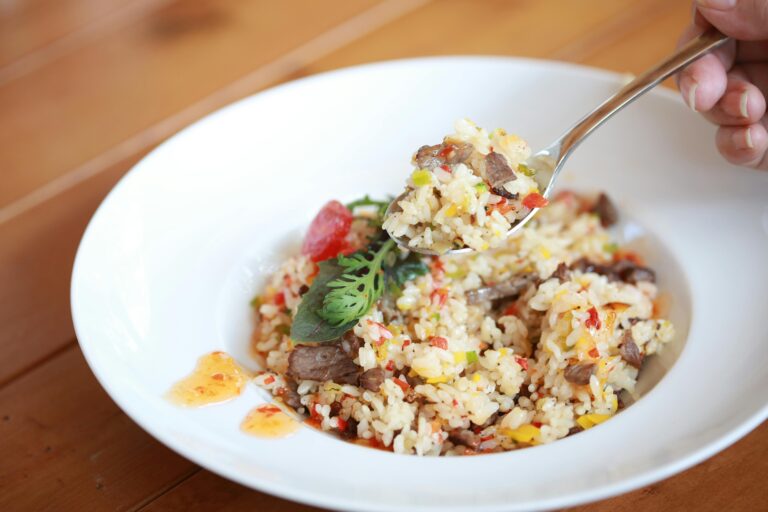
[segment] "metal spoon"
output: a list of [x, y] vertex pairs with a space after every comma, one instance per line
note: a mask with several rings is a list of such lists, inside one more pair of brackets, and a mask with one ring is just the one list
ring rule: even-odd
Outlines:
[[[584, 117], [550, 145], [530, 157], [526, 165], [536, 171], [535, 178], [544, 197], [549, 198], [557, 178], [565, 162], [577, 146], [598, 127], [620, 110], [667, 78], [703, 55], [727, 42], [729, 38], [715, 29], [710, 29], [691, 41], [661, 62], [636, 78]], [[534, 217], [539, 209], [535, 208], [524, 217], [513, 224], [507, 235], [514, 233]], [[398, 245], [415, 252], [434, 255], [439, 253], [430, 250], [408, 246], [408, 238], [394, 238]], [[406, 195], [407, 191], [392, 201], [384, 216], [400, 210], [398, 203]], [[471, 252], [471, 248], [466, 247], [448, 251], [449, 255]]]

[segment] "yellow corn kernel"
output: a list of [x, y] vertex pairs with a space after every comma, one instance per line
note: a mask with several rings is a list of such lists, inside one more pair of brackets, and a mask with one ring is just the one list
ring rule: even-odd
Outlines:
[[526, 424], [514, 429], [502, 429], [501, 433], [509, 437], [519, 443], [531, 443], [537, 440], [540, 435], [540, 429], [530, 424]]
[[506, 348], [501, 348], [499, 351], [500, 355], [502, 356], [506, 356], [508, 352], [508, 349]]
[[466, 353], [464, 352], [454, 352], [454, 362], [458, 364], [463, 362], [466, 361]]
[[462, 201], [461, 208], [463, 211], [467, 211], [469, 209], [470, 205], [471, 199], [469, 195], [465, 194]]
[[389, 331], [393, 334], [393, 338], [399, 336], [402, 332], [401, 328], [397, 325], [390, 324], [386, 326]]
[[439, 376], [441, 377], [437, 377], [429, 378], [425, 381], [429, 384], [444, 383], [448, 381], [448, 377], [446, 376]]
[[483, 244], [481, 246], [481, 250], [484, 251], [488, 249], [489, 248], [489, 244], [487, 242], [483, 242]]
[[476, 383], [481, 381], [481, 377], [478, 373], [474, 373], [472, 377], [472, 381]]
[[452, 217], [456, 216], [457, 212], [457, 207], [453, 204], [452, 204], [444, 211], [444, 215], [447, 217]]
[[586, 430], [605, 421], [611, 417], [611, 415], [605, 414], [599, 414], [594, 413], [590, 414], [586, 414], [580, 417], [576, 420], [577, 424], [582, 428]]
[[616, 413], [618, 409], [618, 400], [616, 396], [615, 395], [611, 397], [611, 411], [614, 413]]
[[546, 248], [542, 246], [542, 247], [539, 248], [539, 252], [542, 258], [545, 259], [550, 259], [551, 257], [551, 252]]
[[389, 341], [386, 341], [386, 342], [382, 344], [376, 349], [377, 351], [377, 355], [376, 357], [378, 362], [384, 361], [388, 356], [388, 351]]

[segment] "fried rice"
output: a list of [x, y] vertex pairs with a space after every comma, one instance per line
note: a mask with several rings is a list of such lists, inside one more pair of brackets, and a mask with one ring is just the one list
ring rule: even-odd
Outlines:
[[406, 194], [397, 201], [397, 209], [385, 220], [384, 227], [394, 238], [406, 238], [410, 247], [444, 253], [453, 248], [469, 247], [480, 251], [501, 246], [512, 224], [526, 215], [532, 208], [546, 204], [531, 170], [524, 164], [532, 152], [524, 140], [501, 129], [497, 129], [489, 133], [465, 118], [455, 123], [455, 134], [447, 136], [441, 144], [421, 147], [414, 156], [413, 163], [416, 168], [408, 178]]
[[[423, 258], [430, 271], [407, 281], [399, 289], [385, 293], [342, 339], [330, 343], [342, 344], [357, 373], [350, 379], [301, 379], [291, 369], [291, 354], [302, 347], [325, 344], [298, 344], [290, 338], [291, 323], [319, 269], [309, 256], [299, 254], [286, 259], [255, 302], [257, 321], [252, 344], [265, 369], [255, 378], [257, 384], [296, 409], [313, 426], [354, 441], [404, 454], [431, 455], [460, 455], [506, 451], [552, 442], [610, 419], [623, 408], [621, 393], [633, 393], [644, 358], [656, 353], [675, 336], [673, 325], [653, 312], [657, 290], [653, 274], [636, 255], [616, 246], [590, 200], [565, 192], [515, 235], [488, 242], [496, 250], [469, 254]], [[440, 223], [448, 205], [455, 204], [450, 187], [459, 187], [464, 195], [474, 189], [479, 178], [459, 163], [445, 183], [436, 178], [404, 201], [403, 215], [384, 224], [390, 231], [424, 222]], [[514, 164], [525, 159], [528, 148], [517, 139], [498, 132], [489, 135], [472, 125], [459, 123], [455, 140], [471, 142], [480, 155], [491, 145]], [[430, 203], [427, 187], [444, 191], [439, 204], [429, 204], [427, 216], [408, 220], [409, 202]], [[465, 212], [481, 212], [488, 201], [488, 192], [473, 195]], [[363, 240], [371, 231], [367, 222], [353, 222], [350, 237]], [[510, 219], [487, 220], [479, 229], [506, 231]], [[460, 237], [469, 246], [489, 241], [485, 231]], [[431, 243], [424, 237], [417, 245], [442, 243], [434, 231]]]

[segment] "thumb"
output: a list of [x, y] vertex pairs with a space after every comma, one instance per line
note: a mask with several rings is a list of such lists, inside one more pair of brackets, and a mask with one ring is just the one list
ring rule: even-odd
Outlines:
[[695, 0], [699, 13], [710, 23], [722, 32], [727, 35], [740, 40], [759, 40], [768, 38], [768, 0]]

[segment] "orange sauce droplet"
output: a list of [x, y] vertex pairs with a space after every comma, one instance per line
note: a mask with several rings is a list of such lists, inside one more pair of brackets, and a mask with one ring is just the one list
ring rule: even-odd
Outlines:
[[284, 437], [291, 434], [299, 429], [300, 423], [274, 404], [264, 404], [251, 410], [241, 424], [241, 430], [250, 435], [265, 438], [277, 438]]
[[232, 357], [222, 351], [216, 351], [201, 357], [192, 373], [178, 382], [170, 389], [168, 396], [171, 401], [180, 405], [190, 407], [197, 407], [226, 401], [240, 395], [249, 377], [246, 371], [239, 366]]

